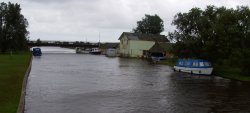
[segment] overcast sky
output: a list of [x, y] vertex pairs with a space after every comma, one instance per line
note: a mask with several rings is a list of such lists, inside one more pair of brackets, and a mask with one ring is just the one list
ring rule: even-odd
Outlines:
[[136, 27], [136, 22], [144, 17], [145, 14], [149, 14], [152, 15], [157, 14], [163, 19], [164, 23], [164, 27], [165, 31], [161, 34], [166, 34], [172, 31], [176, 28], [171, 25], [174, 15], [179, 12], [187, 12], [194, 7], [198, 7], [204, 9], [207, 5], [224, 6], [230, 8], [234, 8], [239, 5], [250, 6], [250, 0], [0, 0], [6, 2], [10, 1], [14, 3], [18, 3], [21, 4], [22, 14], [28, 19], [29, 25], [28, 29], [30, 33], [30, 40], [36, 40], [39, 38], [42, 40], [50, 40], [73, 41], [88, 41], [95, 42], [99, 41], [99, 32], [101, 42], [118, 42], [118, 39], [122, 32], [128, 32], [132, 31], [132, 28]]

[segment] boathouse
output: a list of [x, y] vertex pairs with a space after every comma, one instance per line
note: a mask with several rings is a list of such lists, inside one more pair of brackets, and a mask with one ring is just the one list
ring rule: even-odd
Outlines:
[[154, 45], [156, 41], [160, 43], [165, 42], [169, 42], [165, 35], [146, 34], [133, 33], [127, 32], [123, 32], [119, 38], [120, 42], [120, 56], [123, 57], [141, 57], [145, 56], [148, 50]]

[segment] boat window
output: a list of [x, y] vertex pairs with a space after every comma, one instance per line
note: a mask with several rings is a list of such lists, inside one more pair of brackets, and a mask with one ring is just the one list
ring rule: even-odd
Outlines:
[[193, 62], [193, 66], [198, 67], [199, 65], [199, 63], [197, 62]]
[[210, 66], [212, 65], [208, 62], [204, 62], [204, 65], [206, 66]]
[[190, 62], [185, 62], [185, 65], [188, 66], [190, 65]]
[[199, 64], [201, 67], [205, 65], [203, 64], [205, 63], [201, 62]]
[[179, 62], [179, 65], [183, 65], [183, 62]]

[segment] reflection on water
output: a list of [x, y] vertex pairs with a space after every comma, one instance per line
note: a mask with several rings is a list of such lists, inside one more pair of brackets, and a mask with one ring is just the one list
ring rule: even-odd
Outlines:
[[33, 58], [33, 65], [28, 82], [25, 113], [30, 113], [195, 113], [245, 113], [250, 112], [250, 100], [248, 97], [250, 93], [249, 83], [234, 81], [217, 77], [191, 75], [183, 73], [175, 73], [169, 66], [161, 65], [152, 65], [145, 61], [136, 59], [110, 58], [103, 56], [76, 54], [45, 54], [41, 57]]

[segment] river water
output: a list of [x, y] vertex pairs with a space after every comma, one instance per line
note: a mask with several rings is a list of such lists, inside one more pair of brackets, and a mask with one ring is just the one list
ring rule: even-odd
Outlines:
[[151, 64], [146, 61], [137, 59], [115, 58], [110, 58], [100, 55], [75, 54], [73, 50], [62, 48], [54, 48], [49, 47], [45, 48], [42, 48], [44, 54], [40, 57], [33, 57], [32, 68], [28, 81], [26, 100], [25, 113], [250, 113], [250, 84], [242, 82], [226, 79], [219, 77], [201, 76], [175, 72], [169, 66], [163, 65], [155, 65]]

